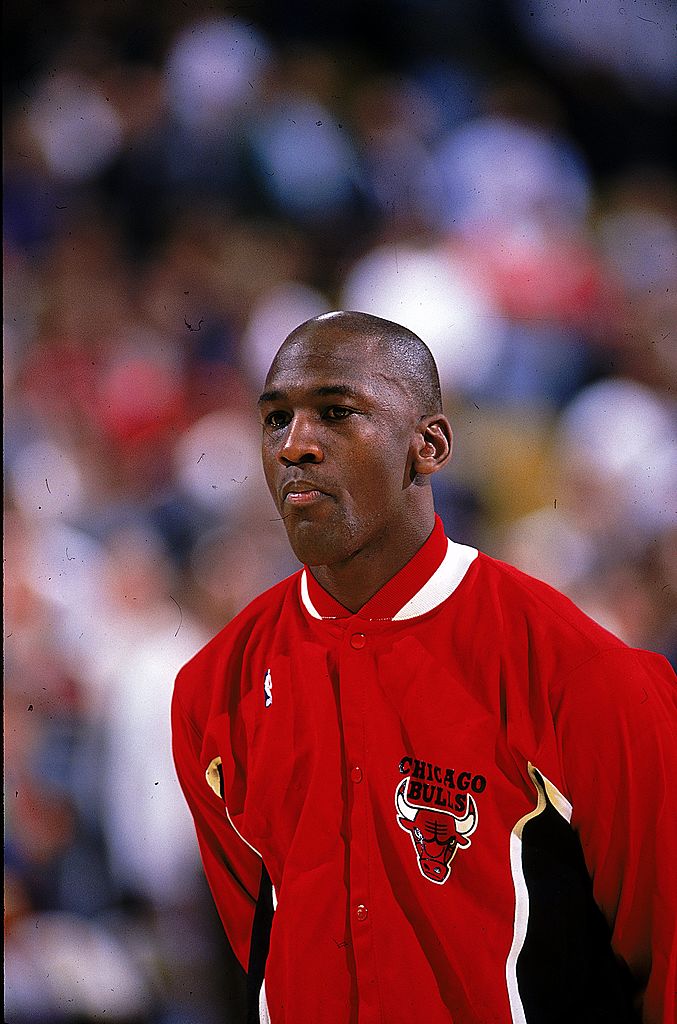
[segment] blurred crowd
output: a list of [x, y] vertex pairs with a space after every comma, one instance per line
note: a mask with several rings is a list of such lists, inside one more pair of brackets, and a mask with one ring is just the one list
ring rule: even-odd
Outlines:
[[6, 1014], [9, 1024], [107, 1020], [132, 1024], [211, 1024], [241, 1020], [241, 989], [200, 872], [193, 832], [171, 765], [168, 713], [173, 681], [180, 666], [254, 595], [297, 568], [260, 474], [255, 402], [272, 355], [287, 333], [308, 317], [336, 308], [363, 310], [400, 322], [422, 335], [437, 359], [456, 440], [455, 459], [434, 485], [447, 532], [550, 582], [631, 645], [659, 651], [677, 664], [675, 609], [677, 566], [675, 425], [677, 192], [663, 129], [677, 93], [667, 2], [629, 4], [627, 17], [604, 5], [533, 2], [447, 3], [420, 0], [326, 5], [312, 17], [300, 1], [279, 5], [250, 4], [23, 4], [6, 19], [11, 56], [4, 106], [5, 806]]

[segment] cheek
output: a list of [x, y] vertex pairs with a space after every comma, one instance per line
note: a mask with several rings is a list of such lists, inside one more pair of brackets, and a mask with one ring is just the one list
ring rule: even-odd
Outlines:
[[266, 439], [264, 438], [261, 451], [261, 460], [264, 477], [271, 493], [275, 496], [276, 466], [276, 459], [270, 448], [270, 445], [266, 443]]
[[261, 439], [261, 462], [266, 480], [271, 478], [278, 465], [278, 461], [276, 457], [277, 450], [277, 446], [269, 436], [264, 433]]
[[382, 445], [378, 451], [378, 458], [374, 460], [371, 471], [375, 487], [378, 480], [380, 486], [387, 486], [389, 491], [394, 495], [402, 489], [409, 459], [409, 447], [406, 442], [391, 438], [389, 443]]
[[375, 458], [371, 455], [361, 460], [353, 466], [352, 477], [356, 485], [352, 490], [355, 506], [372, 515], [388, 508], [399, 499], [403, 491], [403, 481], [406, 470], [406, 458], [399, 451], [386, 458], [385, 452], [381, 458]]

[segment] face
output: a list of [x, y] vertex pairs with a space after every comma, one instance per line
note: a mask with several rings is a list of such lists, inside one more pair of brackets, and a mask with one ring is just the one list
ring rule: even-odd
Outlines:
[[405, 529], [412, 510], [406, 496], [411, 484], [411, 451], [419, 416], [406, 390], [390, 380], [372, 341], [348, 335], [326, 323], [316, 324], [302, 335], [292, 335], [278, 353], [270, 370], [259, 405], [263, 428], [262, 457], [267, 483], [284, 523], [293, 550], [300, 561], [310, 565], [333, 565], [347, 561], [354, 555], [371, 547], [375, 551]]

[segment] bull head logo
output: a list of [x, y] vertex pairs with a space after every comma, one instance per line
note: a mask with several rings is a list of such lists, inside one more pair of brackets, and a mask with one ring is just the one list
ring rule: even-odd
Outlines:
[[461, 817], [427, 805], [413, 805], [407, 800], [409, 779], [405, 778], [397, 787], [395, 797], [399, 826], [410, 834], [417, 856], [419, 868], [424, 877], [437, 884], [442, 884], [450, 877], [451, 863], [459, 848], [464, 849], [471, 845], [470, 836], [477, 826], [478, 816], [476, 804], [472, 796], [468, 793], [465, 814]]

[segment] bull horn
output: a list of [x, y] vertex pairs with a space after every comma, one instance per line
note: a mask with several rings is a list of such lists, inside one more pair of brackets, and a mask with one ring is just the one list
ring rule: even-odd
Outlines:
[[396, 792], [396, 807], [399, 815], [404, 818], [410, 821], [414, 821], [418, 810], [407, 803], [405, 793], [408, 788], [408, 778], [405, 778], [398, 786]]
[[467, 802], [466, 813], [463, 817], [459, 818], [454, 815], [456, 824], [456, 829], [459, 835], [465, 837], [471, 834], [477, 826], [477, 810], [473, 795], [467, 794]]

